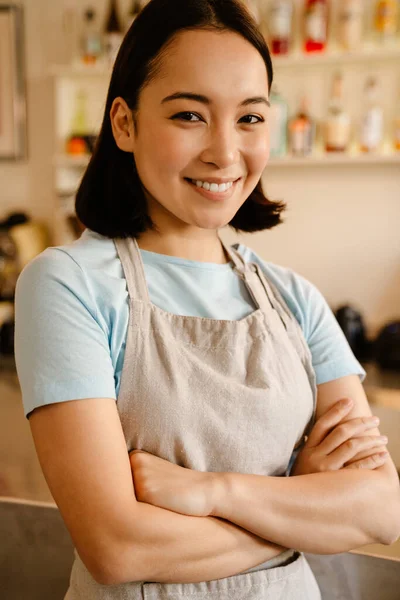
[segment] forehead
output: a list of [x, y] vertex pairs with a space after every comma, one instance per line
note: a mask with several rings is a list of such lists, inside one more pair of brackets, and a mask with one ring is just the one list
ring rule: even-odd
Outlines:
[[179, 33], [169, 46], [163, 56], [159, 73], [149, 86], [155, 94], [166, 95], [172, 91], [200, 91], [212, 97], [213, 93], [218, 94], [225, 92], [232, 98], [232, 90], [241, 101], [243, 95], [268, 94], [268, 77], [265, 62], [261, 55], [253, 45], [240, 35], [234, 32], [228, 31], [219, 32], [202, 30], [194, 30]]

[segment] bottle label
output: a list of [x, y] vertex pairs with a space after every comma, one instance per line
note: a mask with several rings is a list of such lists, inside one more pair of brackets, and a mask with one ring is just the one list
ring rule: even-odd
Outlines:
[[376, 148], [380, 143], [382, 139], [383, 125], [383, 114], [380, 108], [376, 107], [368, 111], [362, 120], [361, 127], [361, 137], [360, 142], [363, 147], [371, 149]]
[[348, 115], [342, 114], [334, 118], [327, 119], [326, 128], [326, 145], [332, 148], [345, 149], [348, 145], [350, 137], [350, 119]]
[[270, 11], [270, 17], [268, 25], [269, 26], [270, 34], [273, 39], [289, 39], [291, 32], [292, 4], [285, 2], [277, 2], [272, 7]]
[[321, 4], [315, 4], [307, 9], [305, 17], [305, 31], [306, 39], [323, 44], [326, 40], [327, 32], [327, 13], [326, 6]]

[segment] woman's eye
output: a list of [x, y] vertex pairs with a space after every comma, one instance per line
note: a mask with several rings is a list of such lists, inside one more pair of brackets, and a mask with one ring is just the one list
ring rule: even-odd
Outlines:
[[260, 122], [264, 122], [264, 119], [261, 117], [257, 117], [259, 116], [249, 114], [249, 115], [244, 116], [241, 120], [241, 121], [244, 119], [256, 119], [256, 121], [251, 121], [253, 122], [247, 121], [246, 124], [255, 124]]
[[[199, 116], [196, 114], [192, 112], [182, 112], [173, 116], [172, 119], [181, 119], [185, 121], [193, 122], [197, 122], [201, 120]], [[195, 118], [197, 119], [193, 120], [189, 117], [197, 117]]]

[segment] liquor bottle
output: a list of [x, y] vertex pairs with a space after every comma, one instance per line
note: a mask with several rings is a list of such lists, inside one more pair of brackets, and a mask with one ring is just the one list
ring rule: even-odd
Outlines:
[[326, 49], [328, 29], [328, 0], [305, 0], [304, 25], [304, 51], [308, 53], [324, 51]]
[[375, 38], [381, 42], [385, 42], [394, 39], [396, 35], [398, 15], [398, 0], [378, 0], [375, 2], [374, 23], [373, 27], [375, 34]]
[[331, 96], [328, 108], [328, 113], [325, 125], [325, 150], [328, 152], [345, 152], [348, 148], [351, 130], [351, 120], [349, 114], [345, 110], [343, 104], [343, 79], [341, 73], [336, 73], [333, 80]]
[[270, 42], [270, 46], [272, 53], [277, 55], [282, 54], [286, 54], [289, 52], [292, 39], [293, 15], [293, 4], [292, 0], [273, 0], [273, 1], [270, 7], [268, 18], [268, 34]]
[[96, 64], [102, 53], [102, 45], [101, 36], [96, 26], [96, 12], [90, 8], [84, 12], [84, 22], [81, 47], [82, 47], [82, 52], [81, 57], [84, 64]]
[[364, 95], [366, 100], [366, 109], [361, 121], [360, 140], [360, 150], [363, 152], [373, 152], [379, 149], [383, 136], [383, 110], [378, 101], [378, 85], [375, 77], [369, 77], [366, 82]]
[[289, 150], [292, 155], [305, 157], [311, 155], [314, 150], [316, 129], [315, 121], [310, 116], [308, 96], [303, 96], [300, 103], [299, 111], [289, 122], [288, 130], [289, 144]]
[[128, 31], [131, 26], [133, 22], [136, 18], [141, 10], [141, 4], [140, 0], [132, 0], [131, 5], [131, 7], [126, 18], [125, 25], [125, 30]]
[[346, 50], [353, 50], [359, 48], [361, 44], [363, 32], [363, 24], [365, 4], [364, 4], [363, 0], [341, 0], [338, 12], [338, 40], [341, 47]]
[[112, 65], [115, 61], [117, 55], [123, 38], [123, 33], [118, 14], [116, 0], [109, 0], [109, 10], [104, 31], [105, 47], [106, 60]]
[[276, 84], [272, 84], [271, 91], [269, 99], [271, 104], [270, 109], [269, 127], [270, 145], [270, 157], [282, 157], [286, 155], [287, 149], [287, 133], [288, 111], [288, 106], [282, 95], [280, 94]]
[[79, 90], [76, 95], [74, 112], [70, 129], [70, 134], [68, 137], [66, 144], [66, 153], [72, 155], [84, 155], [89, 153], [91, 149], [90, 146], [90, 134], [87, 119], [87, 100], [86, 95], [83, 90]]

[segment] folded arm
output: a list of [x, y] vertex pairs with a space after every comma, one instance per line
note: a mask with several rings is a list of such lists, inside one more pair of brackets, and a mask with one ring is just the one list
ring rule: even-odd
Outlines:
[[[398, 475], [390, 457], [384, 465], [374, 470], [344, 470], [303, 475], [286, 478], [230, 473], [221, 474], [216, 483], [218, 491], [211, 514], [222, 517], [263, 538], [288, 547], [294, 547], [302, 551], [325, 554], [344, 552], [371, 543], [391, 544], [400, 536], [400, 491]], [[317, 418], [328, 410], [339, 398], [348, 397], [353, 398], [354, 404], [349, 417], [366, 416], [371, 414], [364, 390], [357, 376], [349, 376], [318, 386]], [[380, 434], [377, 428], [370, 433]]]
[[137, 581], [175, 582], [179, 583], [204, 581], [231, 576], [258, 565], [282, 552], [284, 548], [266, 541], [234, 524], [212, 516], [200, 518], [178, 514], [161, 508], [138, 502], [135, 495], [129, 458], [115, 400], [108, 398], [93, 398], [52, 404], [33, 410], [29, 420], [39, 460], [47, 482], [80, 557], [95, 580], [106, 585]]

